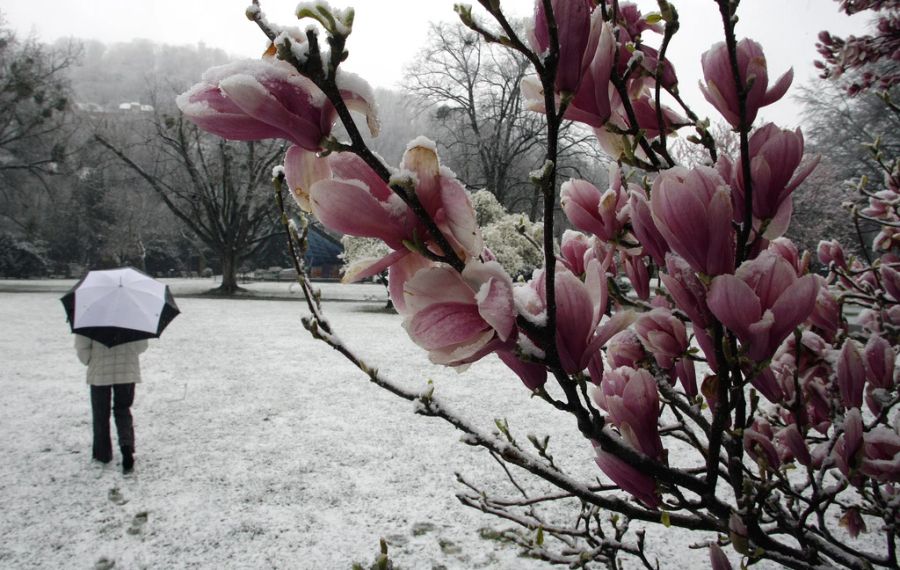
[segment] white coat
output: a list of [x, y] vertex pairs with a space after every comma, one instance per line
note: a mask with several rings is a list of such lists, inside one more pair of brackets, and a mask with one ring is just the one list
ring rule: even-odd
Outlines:
[[75, 346], [79, 360], [88, 367], [86, 378], [88, 385], [106, 385], [132, 383], [137, 383], [141, 381], [139, 355], [148, 348], [148, 340], [141, 340], [118, 345], [110, 348], [85, 336], [75, 334]]

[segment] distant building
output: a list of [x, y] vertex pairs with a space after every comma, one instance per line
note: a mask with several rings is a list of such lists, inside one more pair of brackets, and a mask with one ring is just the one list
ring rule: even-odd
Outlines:
[[151, 105], [146, 104], [142, 104], [139, 102], [123, 102], [118, 105], [118, 111], [135, 112], [153, 112], [155, 108]]
[[343, 248], [339, 240], [331, 236], [316, 224], [310, 224], [308, 235], [308, 247], [305, 257], [306, 264], [309, 269], [310, 277], [317, 279], [339, 279], [342, 262], [339, 256], [343, 253]]

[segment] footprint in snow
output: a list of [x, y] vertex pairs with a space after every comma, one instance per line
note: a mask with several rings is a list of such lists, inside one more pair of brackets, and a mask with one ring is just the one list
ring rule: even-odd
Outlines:
[[94, 570], [110, 570], [115, 567], [115, 560], [110, 560], [105, 557], [101, 557], [94, 565]]
[[120, 506], [125, 504], [129, 501], [122, 494], [118, 488], [119, 487], [114, 487], [109, 490], [108, 495], [108, 499], [115, 504]]
[[135, 535], [139, 534], [148, 520], [149, 513], [146, 511], [141, 511], [134, 515], [132, 520], [131, 525], [127, 530], [127, 534]]

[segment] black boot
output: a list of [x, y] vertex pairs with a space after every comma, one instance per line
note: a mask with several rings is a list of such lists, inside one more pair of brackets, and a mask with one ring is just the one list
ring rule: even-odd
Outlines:
[[134, 467], [134, 448], [130, 447], [124, 447], [121, 449], [122, 455], [122, 462], [123, 474], [128, 474], [132, 472]]

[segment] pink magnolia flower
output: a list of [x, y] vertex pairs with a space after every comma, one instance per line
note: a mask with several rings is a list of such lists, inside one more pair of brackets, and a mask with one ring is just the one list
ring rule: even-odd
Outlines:
[[[612, 29], [595, 14], [592, 18], [591, 29], [591, 38], [583, 55], [591, 59], [581, 75], [581, 80], [573, 97], [564, 114], [566, 119], [583, 123], [593, 127], [599, 127], [606, 123], [612, 112], [610, 101], [610, 79], [614, 63], [615, 43]], [[521, 87], [527, 108], [534, 111], [546, 112], [543, 89], [537, 77], [532, 76], [523, 79]], [[561, 66], [567, 70], [560, 77], [571, 77], [570, 66], [576, 62], [581, 65], [582, 60], [569, 58], [566, 62], [561, 62]], [[570, 0], [569, 4], [578, 5], [586, 0]], [[556, 98], [559, 103], [561, 97], [561, 93], [557, 86]], [[571, 79], [563, 79], [567, 83], [571, 83]], [[593, 40], [595, 34], [597, 39]]]
[[[753, 378], [752, 377], [751, 383], [765, 398], [774, 403], [782, 403], [785, 399], [785, 395], [782, 386], [773, 370], [771, 366], [766, 367]], [[749, 369], [744, 371], [748, 376], [752, 373]]]
[[609, 341], [606, 346], [606, 357], [611, 367], [616, 368], [624, 366], [633, 368], [637, 368], [640, 362], [648, 356], [637, 334], [632, 329], [626, 329], [614, 335]]
[[734, 570], [727, 556], [716, 543], [711, 543], [709, 546], [709, 550], [710, 562], [712, 570]]
[[[625, 366], [605, 373], [599, 386], [593, 389], [592, 396], [596, 404], [609, 414], [609, 419], [618, 429], [624, 442], [629, 446], [653, 459], [660, 460], [664, 453], [658, 429], [659, 398], [655, 381], [646, 370], [636, 370]], [[597, 456], [596, 461], [601, 470], [623, 489], [648, 506], [655, 507], [659, 505], [655, 482], [653, 478], [641, 472], [595, 445]]]
[[658, 21], [651, 23], [634, 2], [620, 2], [618, 5], [618, 14], [623, 31], [627, 34], [627, 40], [630, 41], [638, 37], [645, 31], [649, 30], [662, 35], [664, 31], [664, 26]]
[[585, 272], [585, 265], [591, 254], [591, 247], [590, 238], [584, 234], [573, 230], [566, 230], [563, 234], [561, 241], [560, 250], [559, 261], [565, 265], [571, 272], [577, 276], [582, 276]]
[[573, 178], [561, 185], [560, 202], [563, 210], [574, 227], [582, 231], [596, 236], [604, 241], [612, 241], [616, 239], [628, 220], [626, 207], [628, 199], [627, 192], [623, 189], [621, 179], [618, 175], [618, 168], [613, 167], [610, 172], [610, 188], [602, 192], [589, 182]]
[[650, 255], [659, 267], [665, 266], [665, 258], [670, 248], [657, 228], [653, 220], [649, 204], [644, 189], [636, 185], [631, 188], [631, 195], [629, 199], [630, 214], [633, 232], [642, 246], [646, 254]]
[[864, 457], [862, 461], [861, 472], [879, 481], [887, 483], [900, 483], [900, 435], [894, 430], [880, 424], [864, 436]]
[[857, 342], [848, 338], [844, 342], [838, 354], [836, 369], [837, 382], [842, 402], [847, 408], [861, 408], [863, 400], [863, 392], [866, 374], [863, 358]]
[[596, 404], [609, 414], [609, 419], [617, 428], [628, 445], [653, 459], [660, 460], [663, 454], [663, 448], [658, 429], [659, 397], [656, 382], [647, 370], [621, 367], [604, 373], [603, 380], [598, 387], [592, 388], [592, 396]]
[[846, 268], [847, 265], [842, 247], [836, 240], [827, 241], [823, 240], [819, 242], [817, 249], [817, 255], [819, 260], [823, 265], [828, 266], [833, 262], [840, 268]]
[[[754, 219], [767, 222], [764, 236], [770, 240], [784, 234], [789, 225], [792, 211], [791, 194], [808, 176], [817, 165], [820, 157], [809, 161], [800, 168], [804, 150], [804, 140], [799, 127], [794, 131], [781, 129], [772, 123], [767, 123], [752, 133], [749, 143], [753, 197], [752, 211]], [[721, 155], [715, 167], [731, 185], [736, 221], [742, 221], [744, 216], [744, 193], [745, 183], [740, 162], [733, 162], [729, 156]]]
[[448, 266], [436, 266], [420, 270], [403, 285], [406, 318], [402, 324], [412, 340], [428, 351], [430, 360], [434, 363], [455, 366], [474, 362], [509, 340], [515, 331], [516, 313], [511, 279], [497, 262], [482, 263], [472, 259], [460, 274]]
[[804, 275], [808, 271], [810, 259], [809, 253], [805, 251], [801, 254], [796, 245], [789, 239], [782, 236], [771, 241], [768, 246], [768, 249], [778, 254], [790, 263], [795, 270], [798, 276]]
[[775, 435], [776, 446], [779, 452], [779, 456], [782, 461], [789, 461], [795, 458], [800, 465], [809, 466], [811, 462], [811, 458], [809, 450], [804, 439], [795, 423], [793, 423], [778, 431]]
[[[766, 60], [760, 45], [752, 39], [742, 39], [737, 45], [738, 73], [745, 88], [752, 79], [746, 102], [746, 118], [748, 126], [754, 122], [760, 108], [772, 104], [784, 96], [793, 79], [793, 69], [782, 75], [770, 90]], [[718, 42], [702, 55], [701, 62], [706, 84], [700, 83], [700, 88], [706, 98], [734, 128], [739, 128], [740, 122], [737, 89], [733, 75], [727, 47], [724, 42]]]
[[[653, 93], [651, 77], [632, 81], [628, 89], [629, 99], [637, 126], [642, 132], [644, 137], [651, 140], [659, 137], [662, 130], [671, 133], [678, 125], [686, 124], [686, 119], [664, 104], [662, 111], [662, 123], [656, 107], [656, 101]], [[593, 127], [594, 133], [602, 149], [614, 158], [618, 158], [630, 153], [642, 160], [648, 160], [647, 154], [635, 143], [633, 136], [621, 133], [631, 130], [633, 122], [618, 92], [613, 89], [610, 93], [611, 116], [605, 127]]]
[[[286, 156], [285, 175], [292, 192], [302, 207], [305, 203], [326, 227], [350, 235], [380, 239], [393, 251], [382, 259], [368, 261], [345, 275], [345, 281], [361, 279], [391, 268], [393, 274], [398, 263], [411, 253], [405, 244], [425, 241], [424, 246], [437, 250], [423, 223], [393, 190], [361, 159], [349, 153], [334, 153], [325, 158], [316, 158], [312, 152], [293, 146]], [[401, 163], [401, 170], [411, 175], [415, 182], [415, 194], [457, 255], [466, 260], [482, 253], [484, 247], [471, 202], [465, 189], [449, 170], [441, 166], [433, 144], [426, 139], [421, 138], [410, 143]], [[403, 307], [402, 280], [399, 273], [391, 279], [391, 296], [400, 311]], [[404, 274], [408, 276], [422, 265], [412, 265]]]
[[[574, 93], [578, 88], [584, 74], [594, 57], [599, 40], [601, 22], [598, 11], [594, 15], [594, 4], [589, 0], [552, 0], [551, 4], [555, 21], [558, 29], [559, 59], [556, 81], [556, 92], [561, 93], [565, 92]], [[529, 38], [531, 44], [536, 53], [543, 55], [550, 50], [550, 37], [544, 4], [542, 0], [536, 0], [533, 24]]]
[[769, 251], [764, 251], [757, 258], [744, 262], [733, 275], [721, 275], [713, 279], [707, 301], [710, 311], [728, 328], [736, 334], [749, 358], [757, 362], [763, 362], [773, 355], [778, 347], [794, 328], [806, 320], [814, 308], [819, 286], [814, 276], [808, 275], [798, 278], [795, 271], [785, 259]]
[[647, 301], [650, 297], [650, 274], [643, 256], [635, 256], [622, 253], [621, 258], [622, 265], [632, 287], [638, 298]]
[[867, 528], [865, 522], [857, 507], [851, 507], [845, 511], [839, 520], [839, 525], [846, 528], [851, 538], [857, 538], [860, 532], [867, 532]]
[[[307, 150], [320, 150], [322, 138], [329, 134], [337, 116], [335, 109], [324, 94], [310, 81], [285, 62], [268, 58], [261, 60], [240, 61], [209, 69], [203, 74], [201, 82], [177, 97], [176, 102], [185, 117], [204, 130], [227, 139], [240, 140], [285, 139]], [[374, 136], [378, 131], [378, 123], [375, 111], [373, 94], [366, 84], [357, 78], [341, 72], [338, 78], [342, 98], [350, 109], [364, 113]]]
[[[524, 360], [513, 350], [500, 348], [497, 352], [498, 357], [516, 374], [529, 390], [534, 391], [540, 388], [546, 383], [547, 377], [547, 368], [542, 364]], [[523, 335], [519, 337], [521, 339]]]
[[620, 488], [633, 496], [649, 508], [657, 508], [661, 503], [657, 491], [655, 479], [628, 464], [611, 453], [604, 450], [595, 442], [594, 447], [596, 455], [595, 461], [599, 468]]
[[851, 480], [856, 478], [856, 472], [862, 461], [864, 440], [862, 419], [858, 408], [852, 408], [845, 414], [843, 426], [844, 430], [833, 447], [832, 456], [838, 468], [844, 476]]
[[873, 334], [868, 340], [864, 350], [866, 375], [870, 384], [877, 388], [888, 390], [892, 389], [894, 385], [895, 353], [889, 342], [878, 334]]
[[895, 300], [900, 301], [900, 273], [893, 267], [888, 264], [883, 264], [880, 270], [880, 274], [885, 291]]
[[685, 393], [689, 398], [694, 399], [698, 394], [695, 365], [693, 360], [689, 358], [681, 358], [675, 362], [675, 375], [681, 383]]
[[[564, 370], [569, 374], [583, 371], [592, 361], [600, 358], [599, 348], [608, 341], [611, 336], [628, 326], [632, 322], [630, 312], [620, 311], [615, 318], [609, 320], [601, 326], [600, 322], [605, 310], [608, 298], [606, 279], [606, 266], [594, 258], [586, 264], [584, 282], [561, 265], [557, 266], [555, 277], [556, 303], [556, 339], [559, 356]], [[546, 318], [547, 295], [545, 270], [535, 273], [534, 279], [522, 288], [529, 294], [529, 303], [520, 302], [520, 311], [525, 317], [537, 322]], [[522, 291], [518, 297], [524, 300], [526, 292]], [[602, 362], [594, 362], [596, 366], [602, 367]]]
[[635, 322], [634, 329], [647, 351], [653, 355], [658, 365], [665, 370], [673, 368], [675, 360], [683, 356], [689, 347], [686, 330], [684, 324], [665, 309], [655, 309], [642, 314]]
[[669, 254], [665, 259], [666, 272], [661, 272], [660, 277], [667, 290], [672, 297], [676, 306], [690, 318], [696, 328], [703, 329], [707, 328], [712, 324], [713, 318], [706, 303], [708, 292], [706, 287], [687, 263], [681, 257]]
[[771, 426], [767, 420], [760, 418], [756, 418], [751, 426], [744, 430], [743, 443], [745, 449], [751, 457], [755, 459], [757, 463], [765, 465], [768, 469], [777, 469], [781, 464], [781, 458], [773, 443], [774, 435]]
[[841, 312], [841, 307], [835, 295], [827, 286], [825, 279], [820, 276], [815, 276], [819, 284], [819, 292], [816, 299], [815, 307], [808, 320], [808, 323], [820, 331], [825, 339], [832, 341], [842, 325]]
[[653, 183], [650, 203], [652, 216], [656, 226], [672, 250], [686, 260], [693, 269], [710, 276], [732, 272], [734, 265], [734, 230], [731, 224], [732, 216], [732, 206], [729, 188], [715, 170], [701, 166], [692, 170], [676, 167], [662, 172]]

